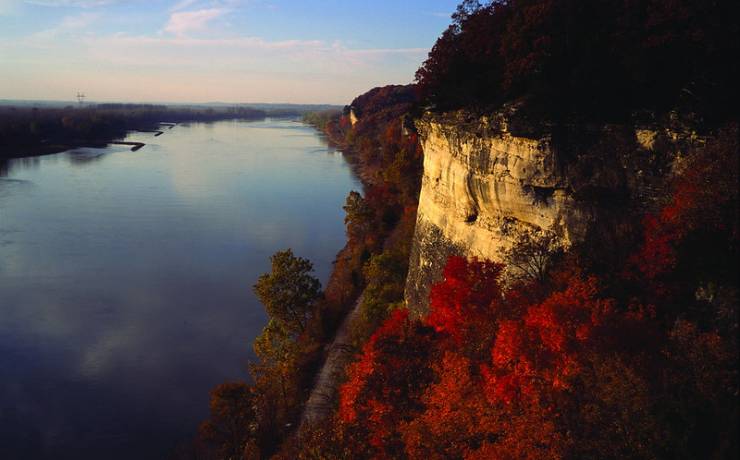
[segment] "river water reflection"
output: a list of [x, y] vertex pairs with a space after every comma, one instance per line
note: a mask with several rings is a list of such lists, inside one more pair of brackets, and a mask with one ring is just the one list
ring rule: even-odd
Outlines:
[[361, 187], [340, 154], [330, 149], [311, 128], [288, 119], [253, 122], [234, 121], [176, 126], [159, 137], [143, 133], [129, 136], [129, 140], [147, 142], [147, 146], [135, 153], [122, 146], [74, 151], [10, 162], [0, 179], [0, 458], [161, 458], [207, 415], [208, 390], [222, 381], [247, 378], [246, 365], [252, 355], [251, 342], [265, 324], [265, 314], [250, 290], [259, 274], [269, 269], [269, 255], [287, 247], [314, 262], [319, 277], [325, 282], [335, 254], [344, 243], [342, 204], [349, 190]]

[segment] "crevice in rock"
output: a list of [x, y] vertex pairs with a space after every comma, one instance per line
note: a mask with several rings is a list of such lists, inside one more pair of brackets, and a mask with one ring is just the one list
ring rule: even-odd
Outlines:
[[534, 204], [540, 204], [547, 205], [552, 198], [556, 189], [557, 188], [551, 187], [529, 186], [527, 191], [533, 195], [534, 199]]

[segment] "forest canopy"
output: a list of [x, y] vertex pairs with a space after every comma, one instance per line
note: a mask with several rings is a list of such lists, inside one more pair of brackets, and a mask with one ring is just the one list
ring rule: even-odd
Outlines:
[[465, 0], [458, 8], [448, 29], [441, 35], [416, 75], [420, 91], [430, 108], [440, 111], [463, 108], [490, 111], [509, 101], [525, 100], [530, 109], [551, 118], [574, 117], [598, 121], [620, 121], [637, 110], [666, 111], [676, 109], [694, 112], [713, 122], [737, 114], [739, 66], [736, 56], [740, 55], [740, 31], [736, 22], [740, 12], [740, 3], [728, 0], [612, 0], [587, 1], [565, 0], [499, 0], [484, 2]]

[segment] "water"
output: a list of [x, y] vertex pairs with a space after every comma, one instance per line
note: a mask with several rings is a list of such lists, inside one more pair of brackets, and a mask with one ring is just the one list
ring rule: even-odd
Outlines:
[[252, 357], [251, 342], [265, 324], [266, 316], [250, 289], [258, 276], [269, 269], [269, 255], [288, 246], [298, 255], [311, 258], [323, 283], [327, 278], [333, 258], [344, 242], [342, 205], [349, 190], [360, 188], [340, 153], [330, 150], [311, 128], [291, 120], [268, 120], [257, 122], [224, 122], [178, 126], [157, 137], [143, 133], [129, 136], [127, 140], [147, 142], [147, 146], [135, 153], [120, 145], [101, 149], [79, 149], [55, 155], [12, 161], [0, 182], [0, 458], [108, 459], [117, 458], [160, 458], [190, 434], [207, 414], [209, 388], [228, 380], [248, 379], [247, 364]]

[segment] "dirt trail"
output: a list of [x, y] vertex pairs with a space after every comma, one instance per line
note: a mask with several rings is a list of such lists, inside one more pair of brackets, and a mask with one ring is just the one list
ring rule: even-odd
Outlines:
[[317, 377], [313, 388], [304, 409], [301, 419], [301, 427], [307, 423], [319, 423], [332, 413], [334, 407], [333, 403], [337, 395], [339, 387], [339, 380], [346, 366], [352, 358], [354, 349], [350, 341], [349, 327], [353, 320], [359, 313], [363, 298], [361, 294], [352, 309], [346, 316], [341, 324], [331, 345], [326, 360]]

